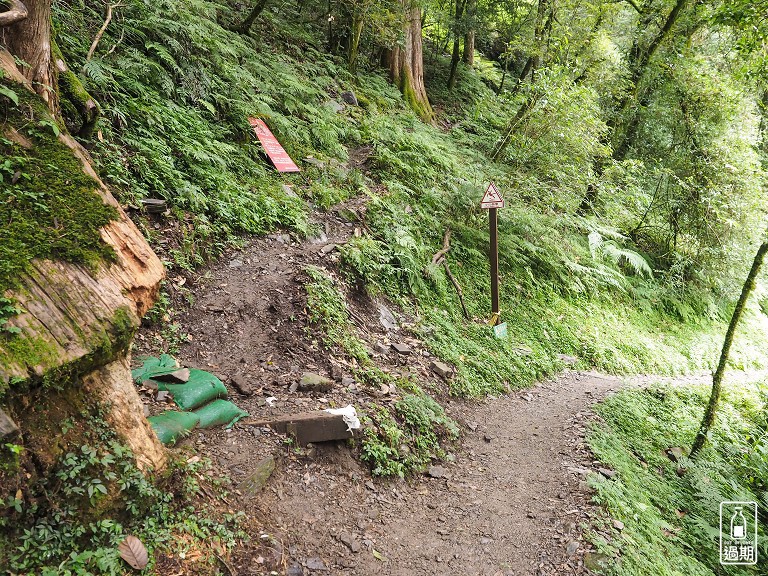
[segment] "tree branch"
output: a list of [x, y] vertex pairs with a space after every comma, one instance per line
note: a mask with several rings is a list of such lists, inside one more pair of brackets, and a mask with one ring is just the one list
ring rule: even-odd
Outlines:
[[112, 20], [113, 14], [113, 10], [123, 5], [119, 3], [113, 4], [107, 3], [107, 10], [105, 20], [103, 24], [97, 33], [86, 56], [86, 62], [91, 60], [104, 33]]
[[7, 10], [3, 12], [0, 12], [0, 27], [8, 26], [25, 19], [28, 17], [28, 11], [22, 0], [6, 0]]

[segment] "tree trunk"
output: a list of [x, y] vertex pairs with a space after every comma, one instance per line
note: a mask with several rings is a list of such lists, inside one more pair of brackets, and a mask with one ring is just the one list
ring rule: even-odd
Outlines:
[[[143, 408], [129, 372], [131, 340], [141, 318], [155, 301], [164, 272], [163, 265], [94, 171], [84, 150], [68, 133], [62, 132], [46, 144], [52, 167], [63, 183], [84, 173], [92, 179], [94, 192], [106, 204], [113, 207], [115, 218], [100, 229], [101, 240], [114, 251], [114, 262], [104, 262], [92, 268], [64, 261], [36, 259], [18, 277], [18, 287], [5, 292], [4, 296], [13, 300], [21, 312], [6, 322], [18, 330], [11, 340], [0, 337], [0, 385], [10, 383], [1, 400], [17, 423], [25, 446], [41, 465], [36, 473], [47, 474], [61, 450], [60, 437], [50, 431], [60, 429], [65, 418], [81, 419], [80, 411], [98, 402], [104, 407], [103, 415], [124, 443], [131, 448], [141, 467], [159, 469], [167, 456], [143, 414]], [[14, 87], [18, 94], [33, 87], [17, 68], [10, 53], [0, 49], [0, 70], [6, 79], [20, 83]], [[22, 125], [0, 125], [3, 136], [17, 134]], [[78, 160], [72, 164], [56, 164], [56, 158], [72, 156]], [[50, 115], [40, 113], [44, 106], [33, 108], [38, 120], [51, 120]], [[20, 141], [19, 145], [35, 154], [35, 143]], [[61, 192], [54, 187], [45, 191], [52, 196]], [[46, 381], [57, 384], [52, 387], [44, 387]]]
[[453, 36], [454, 40], [452, 54], [450, 71], [447, 85], [449, 90], [453, 90], [456, 84], [458, 68], [461, 56], [460, 47], [460, 41], [461, 35], [460, 30], [461, 24], [461, 20], [466, 2], [465, 0], [456, 0], [454, 17]]
[[248, 34], [255, 21], [264, 10], [269, 0], [259, 0], [243, 22], [238, 26], [233, 29], [241, 34]]
[[3, 28], [3, 35], [7, 48], [11, 54], [25, 63], [21, 70], [25, 78], [30, 81], [34, 89], [46, 103], [55, 116], [58, 116], [59, 108], [57, 93], [57, 82], [55, 69], [52, 62], [51, 43], [51, 0], [27, 0], [24, 2], [28, 13], [27, 17]]
[[405, 18], [404, 25], [404, 41], [403, 46], [397, 45], [389, 52], [389, 64], [392, 81], [399, 87], [409, 105], [423, 121], [432, 123], [435, 116], [428, 98], [424, 82], [421, 11], [418, 6], [412, 6], [410, 0], [402, 0]]
[[732, 316], [725, 338], [718, 366], [713, 376], [713, 383], [710, 398], [698, 432], [691, 449], [690, 454], [692, 458], [701, 450], [707, 439], [707, 435], [714, 423], [716, 412], [721, 394], [721, 387], [729, 353], [737, 326], [741, 318], [746, 303], [755, 286], [756, 280], [763, 262], [765, 255], [768, 250], [768, 240], [765, 240], [758, 249], [751, 268], [743, 287]]
[[354, 74], [357, 70], [357, 66], [359, 46], [364, 25], [364, 20], [363, 15], [356, 10], [354, 10], [352, 15], [351, 32], [351, 36], [348, 57], [348, 63], [350, 71]]
[[464, 41], [463, 62], [470, 67], [474, 65], [475, 36], [476, 32], [476, 22], [477, 0], [467, 0], [468, 2], [467, 8], [468, 24], [467, 30], [464, 37]]

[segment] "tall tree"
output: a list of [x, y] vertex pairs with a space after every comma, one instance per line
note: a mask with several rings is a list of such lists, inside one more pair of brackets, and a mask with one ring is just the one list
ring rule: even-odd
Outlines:
[[435, 117], [433, 110], [428, 98], [424, 82], [423, 48], [422, 29], [422, 14], [420, 5], [412, 0], [401, 0], [403, 23], [403, 39], [402, 44], [397, 44], [390, 50], [388, 55], [390, 74], [393, 82], [397, 85], [412, 109], [426, 122], [433, 122]]
[[[624, 0], [638, 15], [629, 52], [625, 57], [629, 88], [609, 108], [607, 122], [614, 142], [613, 157], [617, 159], [623, 159], [638, 127], [639, 119], [637, 103], [640, 83], [657, 51], [670, 36], [675, 26], [687, 7], [691, 4], [691, 0], [677, 0], [668, 12], [659, 9], [653, 1], [647, 0], [641, 4], [633, 0]], [[597, 200], [598, 190], [596, 185], [591, 184], [587, 189], [577, 210], [579, 214], [586, 214], [592, 211]], [[601, 159], [595, 163], [595, 173], [599, 177], [606, 167]], [[646, 103], [650, 94], [644, 94], [640, 99]]]
[[733, 313], [725, 337], [718, 366], [713, 376], [712, 389], [706, 410], [690, 452], [692, 458], [704, 447], [708, 433], [713, 426], [721, 394], [723, 377], [736, 329], [742, 316], [747, 301], [754, 288], [768, 248], [768, 238], [761, 244], [756, 254]]

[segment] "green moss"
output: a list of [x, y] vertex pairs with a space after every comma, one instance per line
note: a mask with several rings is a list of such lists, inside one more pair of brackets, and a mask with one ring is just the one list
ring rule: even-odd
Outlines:
[[[114, 252], [100, 237], [99, 229], [118, 217], [117, 211], [112, 207], [105, 205], [96, 191], [97, 183], [84, 172], [79, 160], [57, 137], [59, 128], [39, 98], [4, 78], [0, 84], [14, 91], [19, 97], [18, 107], [8, 98], [0, 97], [0, 189], [3, 200], [0, 204], [0, 294], [19, 285], [19, 278], [28, 268], [30, 261], [35, 258], [61, 260], [95, 267], [102, 260], [114, 260]], [[31, 140], [33, 147], [28, 150], [7, 138], [13, 128]]]
[[[62, 390], [79, 379], [84, 374], [111, 361], [122, 351], [129, 347], [139, 321], [128, 307], [119, 307], [111, 320], [84, 345], [90, 350], [87, 354], [75, 360], [48, 370], [42, 378], [32, 378], [11, 382], [0, 381], [0, 399], [11, 386], [29, 386], [40, 384], [45, 387]], [[46, 340], [39, 337], [28, 337], [20, 335], [0, 336], [0, 365], [22, 365], [32, 369], [36, 366], [50, 366], [56, 364], [57, 350]]]

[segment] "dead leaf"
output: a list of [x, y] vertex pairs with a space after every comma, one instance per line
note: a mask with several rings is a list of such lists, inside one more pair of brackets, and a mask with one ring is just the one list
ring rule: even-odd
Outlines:
[[383, 562], [386, 562], [387, 560], [381, 553], [374, 549], [372, 552], [373, 556], [377, 559]]
[[122, 558], [133, 568], [140, 570], [146, 567], [148, 563], [148, 554], [146, 548], [140, 540], [132, 535], [128, 535], [118, 546], [118, 550]]

